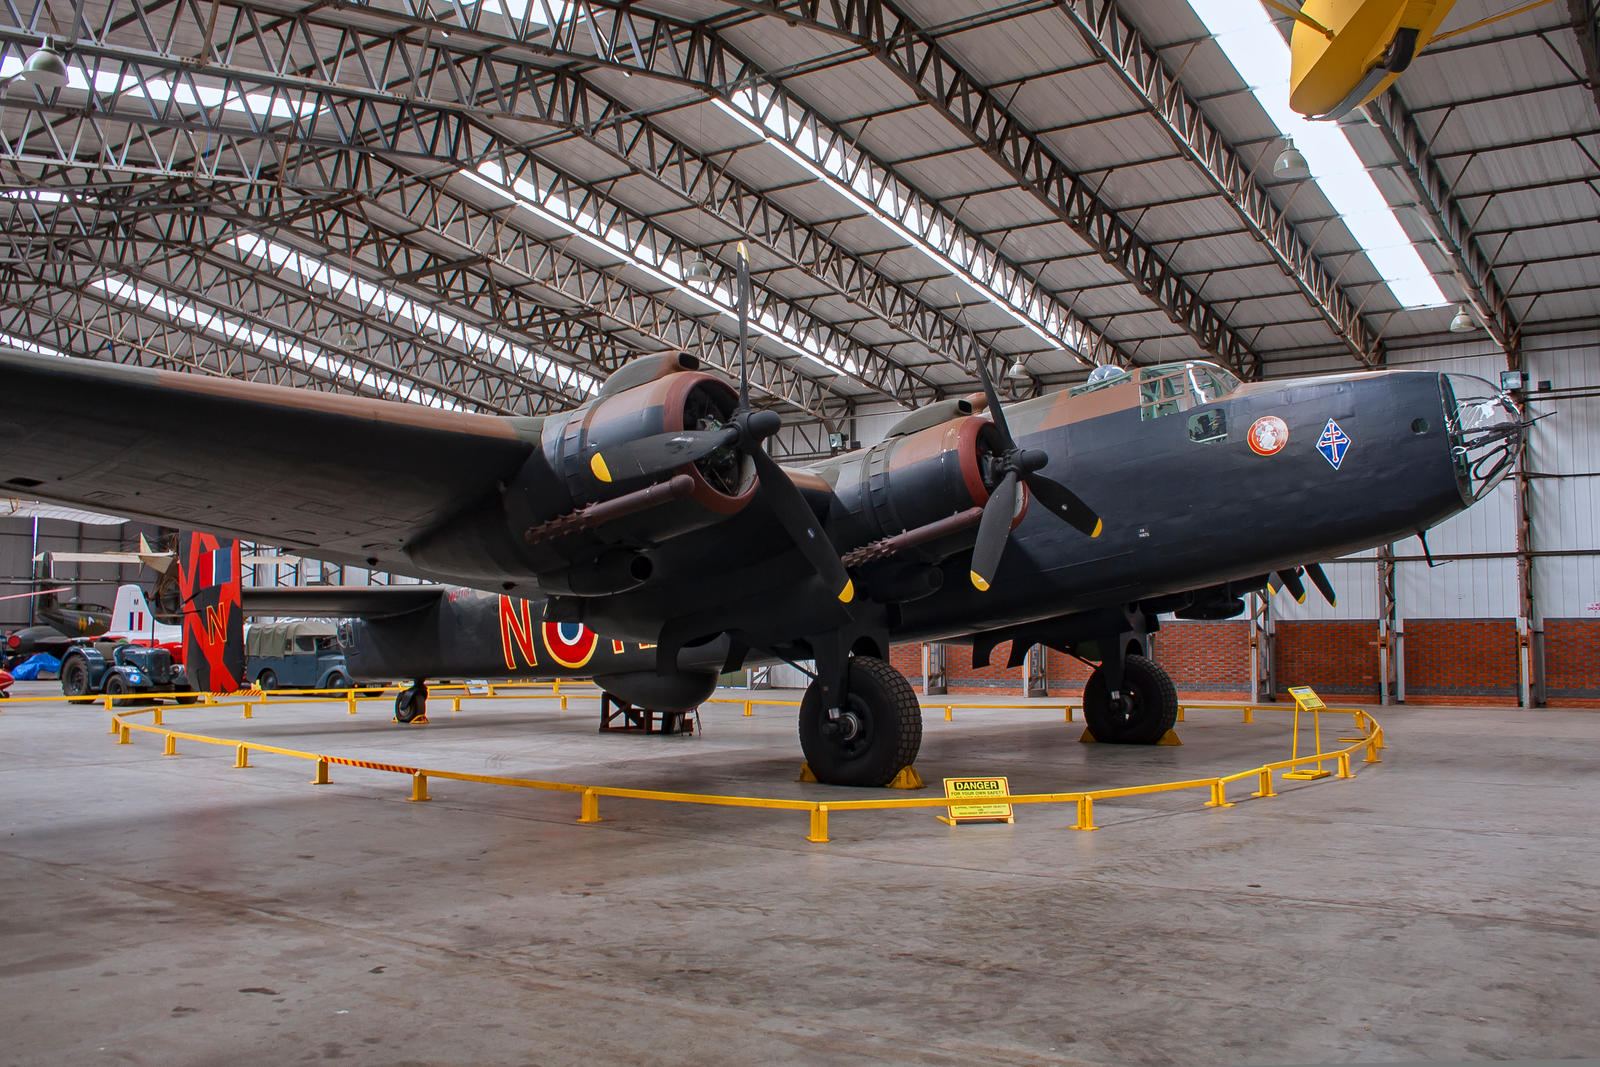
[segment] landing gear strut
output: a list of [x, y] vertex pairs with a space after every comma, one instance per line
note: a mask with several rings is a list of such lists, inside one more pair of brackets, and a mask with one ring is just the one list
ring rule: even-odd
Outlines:
[[427, 722], [426, 713], [427, 688], [424, 679], [417, 679], [411, 686], [400, 690], [395, 699], [395, 721], [403, 723]]
[[890, 783], [900, 770], [912, 764], [919, 750], [922, 733], [921, 714], [915, 691], [904, 677], [882, 658], [851, 656], [847, 665], [846, 692], [839, 708], [830, 708], [827, 689], [820, 681], [812, 683], [805, 692], [799, 716], [799, 735], [804, 756], [818, 782], [850, 786], [881, 787]]
[[1126, 654], [1122, 664], [1120, 684], [1114, 691], [1111, 683], [1112, 665], [1102, 663], [1091, 675], [1084, 689], [1083, 704], [1085, 719], [1090, 731], [1098, 742], [1154, 745], [1175, 725], [1178, 706], [1176, 688], [1168, 672], [1143, 655]]

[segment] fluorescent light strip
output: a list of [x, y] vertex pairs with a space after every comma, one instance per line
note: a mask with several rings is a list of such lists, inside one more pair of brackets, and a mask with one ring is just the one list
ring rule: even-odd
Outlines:
[[[1000, 264], [994, 252], [958, 230], [941, 213], [929, 211], [925, 218], [910, 189], [841, 140], [824, 153], [810, 129], [801, 124], [791, 142], [779, 116], [782, 108], [770, 108], [771, 94], [756, 87], [734, 92], [733, 104], [714, 98], [716, 106], [941, 267], [959, 277], [1052, 348], [1065, 348], [1085, 361], [1096, 340], [1080, 322], [1067, 316], [1060, 308], [1042, 298], [1036, 286], [1014, 269]], [[980, 264], [1006, 277], [1006, 291], [989, 286], [976, 272]], [[897, 213], [931, 235], [932, 243], [900, 221]]]
[[[643, 241], [631, 245], [624, 231], [604, 224], [590, 212], [574, 208], [558, 191], [545, 192], [523, 179], [514, 179], [508, 187], [502, 167], [486, 162], [473, 171], [464, 170], [459, 173], [485, 189], [607, 253], [624, 257], [632, 266], [719, 314], [737, 316], [737, 302], [731, 286], [720, 284], [696, 289], [687, 282], [684, 266], [673, 257], [661, 253]], [[856, 361], [802, 333], [792, 325], [783, 323], [770, 310], [762, 310], [750, 319], [750, 328], [828, 370], [861, 381], [861, 368]]]
[[1291, 139], [1306, 159], [1313, 177], [1400, 304], [1407, 309], [1442, 306], [1449, 303], [1339, 126], [1331, 121], [1310, 121], [1289, 108], [1290, 47], [1257, 0], [1190, 0], [1191, 6], [1279, 130]]
[[[240, 93], [215, 86], [182, 84], [162, 79], [140, 80], [137, 76], [119, 74], [113, 71], [97, 70], [89, 77], [81, 67], [69, 66], [66, 90], [88, 92], [92, 84], [94, 92], [101, 95], [115, 94], [141, 97], [157, 101], [171, 100], [186, 106], [223, 109], [248, 114], [259, 120], [309, 118], [318, 112], [319, 106], [302, 98], [307, 94], [285, 90], [275, 93]], [[0, 79], [10, 79], [20, 74], [24, 64], [22, 59], [12, 56], [0, 63]], [[296, 102], [294, 96], [303, 97]]]
[[569, 367], [437, 309], [430, 308], [279, 243], [251, 234], [243, 234], [228, 241], [245, 254], [260, 257], [276, 267], [287, 269], [308, 284], [319, 284], [335, 297], [356, 304], [369, 311], [408, 320], [420, 331], [430, 332], [445, 340], [521, 371], [530, 371], [561, 389], [574, 387], [584, 395], [595, 395], [601, 384], [598, 378]]
[[361, 386], [370, 386], [395, 399], [450, 410], [464, 410], [461, 405], [437, 393], [367, 368], [359, 373], [350, 369], [347, 361], [332, 359], [319, 350], [228, 318], [217, 311], [202, 309], [141, 287], [123, 278], [110, 275], [90, 281], [90, 285], [125, 303], [136, 304], [177, 322], [189, 323], [233, 343], [247, 345], [255, 350], [300, 363]]

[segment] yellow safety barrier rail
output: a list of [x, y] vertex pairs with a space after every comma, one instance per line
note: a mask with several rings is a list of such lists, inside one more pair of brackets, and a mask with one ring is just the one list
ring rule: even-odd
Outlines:
[[[409, 775], [412, 801], [429, 801], [429, 778], [580, 794], [579, 823], [598, 823], [600, 797], [701, 805], [807, 812], [809, 820], [808, 842], [827, 843], [830, 813], [948, 807], [950, 800], [944, 796], [918, 798], [813, 800], [690, 793], [494, 776], [371, 761], [170, 729], [162, 723], [162, 707], [114, 710], [110, 729], [119, 744], [130, 744], [133, 732], [150, 732], [164, 737], [164, 755], [177, 755], [177, 741], [234, 747], [236, 768], [249, 768], [249, 753], [264, 753], [314, 761], [313, 785], [329, 784], [330, 766], [343, 766]], [[1075, 830], [1094, 831], [1094, 802], [1130, 797], [1191, 790], [1209, 791], [1204, 807], [1233, 807], [1226, 790], [1232, 784], [1254, 778], [1258, 785], [1251, 798], [1274, 797], [1273, 774], [1334, 762], [1336, 779], [1352, 779], [1351, 756], [1362, 751], [1364, 763], [1381, 763], [1378, 753], [1386, 747], [1382, 725], [1368, 712], [1359, 708], [1326, 708], [1328, 714], [1349, 714], [1361, 736], [1341, 738], [1344, 748], [1268, 763], [1228, 775], [1082, 791], [985, 796], [985, 804], [1076, 804]], [[353, 714], [358, 700], [375, 698], [357, 696], [378, 687], [369, 686], [338, 690], [273, 690], [269, 696], [256, 690], [244, 699], [223, 700], [212, 694], [200, 694], [206, 707], [242, 707], [246, 719], [259, 704], [326, 702], [330, 696], [346, 700]], [[451, 699], [514, 695], [507, 690], [551, 690], [524, 694], [543, 699], [559, 698], [564, 709], [572, 687], [563, 695], [559, 682], [496, 685], [486, 694], [469, 693], [466, 686], [430, 686], [429, 693], [462, 691]], [[1183, 705], [1193, 710], [1242, 710], [1244, 723], [1252, 722], [1255, 711], [1293, 711], [1293, 706], [1225, 703]], [[754, 705], [794, 706], [797, 702], [718, 698], [708, 702], [742, 704], [749, 716]], [[947, 707], [993, 708], [1034, 707], [1038, 705], [955, 704]], [[152, 712], [151, 723], [129, 722], [127, 716]], [[95, 697], [112, 710], [112, 697]], [[70, 698], [43, 697], [27, 699], [45, 701]], [[322, 693], [320, 701], [309, 695]]]

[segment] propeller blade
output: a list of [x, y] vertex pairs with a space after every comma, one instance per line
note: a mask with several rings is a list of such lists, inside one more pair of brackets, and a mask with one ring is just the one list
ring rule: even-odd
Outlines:
[[1281, 587], [1288, 590], [1298, 603], [1304, 603], [1306, 598], [1306, 590], [1300, 578], [1298, 569], [1277, 571], [1276, 575]]
[[1336, 594], [1333, 586], [1320, 564], [1314, 562], [1305, 568], [1306, 573], [1325, 600], [1331, 606], [1336, 606]]
[[822, 529], [815, 515], [800, 492], [771, 457], [757, 445], [748, 452], [754, 463], [761, 491], [786, 531], [820, 577], [841, 603], [849, 604], [854, 598], [853, 584], [838, 554]]
[[634, 478], [655, 475], [698, 460], [719, 448], [734, 444], [741, 434], [735, 426], [712, 430], [682, 430], [658, 434], [608, 447], [593, 454], [590, 460], [590, 470], [601, 482], [624, 481]]
[[748, 252], [743, 241], [737, 244], [738, 260], [736, 282], [736, 292], [738, 325], [738, 348], [740, 364], [740, 376], [738, 410], [742, 412], [750, 410], [749, 393], [749, 380], [747, 360], [748, 338], [748, 316], [751, 293]]
[[987, 409], [999, 433], [1003, 452], [1010, 452], [1016, 448], [1003, 411], [997, 391], [989, 374], [986, 362], [969, 329], [967, 336], [972, 348], [974, 359], [987, 401]]
[[1017, 502], [1018, 476], [1015, 471], [1008, 471], [985, 504], [972, 556], [969, 580], [981, 592], [990, 588], [1002, 554], [1008, 540]]
[[1054, 480], [1035, 473], [1029, 473], [1025, 479], [1028, 489], [1042, 505], [1081, 532], [1092, 538], [1100, 536], [1104, 525], [1098, 514], [1069, 489]]

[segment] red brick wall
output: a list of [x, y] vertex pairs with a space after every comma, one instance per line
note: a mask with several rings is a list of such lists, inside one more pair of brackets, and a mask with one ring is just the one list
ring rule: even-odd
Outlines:
[[1407, 699], [1450, 698], [1517, 697], [1519, 682], [1517, 634], [1514, 619], [1454, 619], [1446, 620], [1408, 619], [1405, 623], [1405, 670]]
[[1544, 624], [1544, 660], [1547, 691], [1550, 703], [1590, 703], [1600, 698], [1600, 620], [1583, 618], [1579, 619], [1545, 619]]
[[1379, 690], [1377, 641], [1377, 620], [1280, 622], [1276, 626], [1276, 682], [1280, 694], [1291, 686], [1310, 686], [1324, 694], [1345, 694], [1377, 697]]
[[1242, 699], [1248, 697], [1250, 684], [1249, 621], [1243, 619], [1219, 621], [1166, 622], [1152, 640], [1156, 660], [1172, 677], [1181, 696], [1202, 699]]
[[920, 688], [923, 683], [923, 656], [921, 643], [892, 646], [889, 658], [891, 665], [908, 679], [913, 686]]

